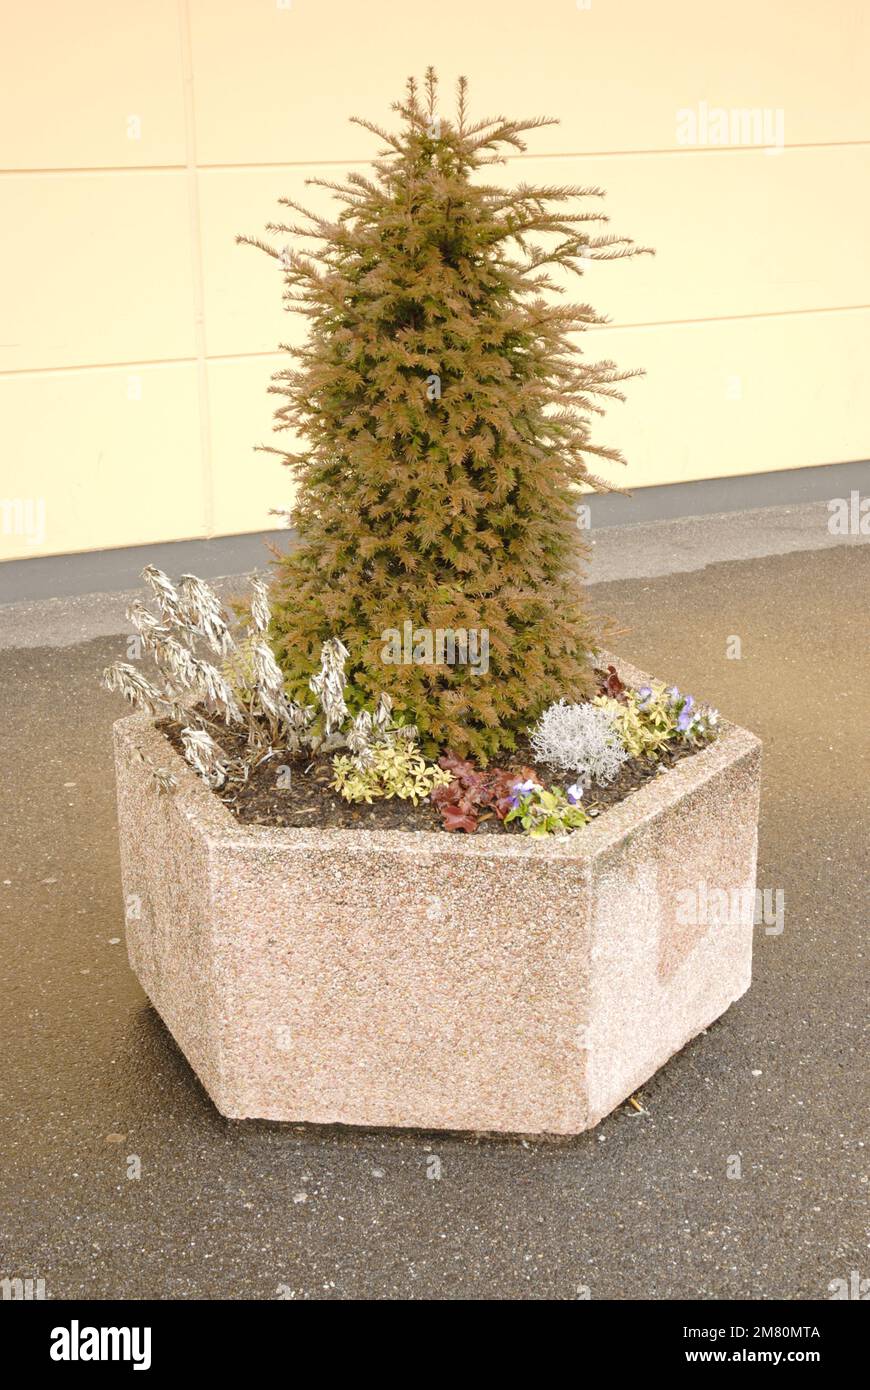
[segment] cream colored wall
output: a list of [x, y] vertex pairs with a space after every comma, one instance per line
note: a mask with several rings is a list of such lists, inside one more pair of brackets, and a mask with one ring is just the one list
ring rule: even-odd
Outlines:
[[[0, 558], [56, 553], [261, 529], [276, 524], [267, 511], [290, 502], [287, 476], [272, 456], [251, 451], [269, 438], [273, 400], [265, 394], [278, 343], [301, 332], [281, 310], [275, 263], [232, 240], [237, 231], [260, 233], [281, 194], [322, 203], [303, 183], [308, 176], [334, 177], [371, 157], [376, 143], [346, 120], [354, 112], [384, 123], [406, 75], [434, 62], [450, 90], [460, 71], [470, 76], [474, 112], [559, 115], [503, 173], [504, 178], [602, 184], [614, 228], [658, 249], [657, 258], [591, 268], [578, 293], [612, 318], [588, 349], [648, 370], [600, 431], [630, 456], [617, 481], [637, 486], [857, 459], [870, 456], [868, 333], [870, 329], [868, 20], [865, 0], [736, 0], [720, 5], [680, 0], [443, 0], [431, 6], [396, 0], [144, 0], [44, 0], [6, 9], [0, 133], [5, 251], [1, 264], [0, 418], [3, 422]], [[783, 112], [785, 148], [684, 146], [678, 140], [677, 111], [703, 103], [730, 110]]]

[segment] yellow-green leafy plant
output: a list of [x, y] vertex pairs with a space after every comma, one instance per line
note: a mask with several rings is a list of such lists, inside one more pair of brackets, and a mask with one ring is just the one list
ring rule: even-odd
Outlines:
[[631, 756], [657, 760], [669, 744], [676, 743], [700, 746], [714, 738], [717, 732], [718, 712], [705, 706], [697, 706], [692, 695], [683, 694], [676, 688], [657, 683], [624, 692], [621, 701], [606, 695], [598, 695], [592, 702], [610, 714], [625, 747]]
[[581, 804], [582, 789], [576, 784], [565, 791], [557, 787], [547, 789], [531, 780], [517, 785], [511, 798], [513, 804], [505, 817], [505, 824], [518, 820], [525, 832], [533, 838], [544, 838], [551, 834], [564, 834], [587, 825], [589, 818]]
[[415, 805], [427, 798], [436, 787], [448, 785], [453, 780], [450, 773], [426, 761], [416, 744], [406, 741], [399, 743], [382, 743], [368, 749], [364, 756], [338, 756], [333, 759], [333, 786], [345, 800], [353, 803], [364, 802], [371, 804], [375, 799], [390, 799], [394, 797], [410, 801]]
[[668, 742], [668, 730], [659, 728], [654, 722], [646, 720], [643, 713], [639, 710], [636, 698], [632, 691], [627, 704], [621, 704], [611, 697], [600, 696], [595, 698], [594, 703], [610, 713], [624, 746], [632, 757], [657, 759]]

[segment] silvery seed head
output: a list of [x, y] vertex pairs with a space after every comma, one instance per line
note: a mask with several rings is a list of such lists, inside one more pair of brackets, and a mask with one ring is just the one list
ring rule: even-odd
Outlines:
[[234, 723], [239, 724], [244, 722], [244, 716], [226, 679], [216, 667], [210, 663], [196, 658], [192, 658], [194, 677], [192, 684], [224, 719], [227, 724]]
[[141, 576], [154, 594], [163, 619], [186, 627], [186, 622], [180, 596], [166, 574], [156, 566], [146, 565], [141, 572]]
[[158, 793], [165, 794], [173, 792], [178, 786], [178, 780], [174, 773], [164, 767], [155, 765], [139, 748], [134, 746], [132, 750], [133, 754], [149, 771], [156, 786]]
[[270, 647], [261, 639], [252, 642], [250, 649], [255, 682], [260, 691], [265, 690], [274, 695], [283, 694], [284, 684], [283, 676]]
[[102, 682], [107, 690], [118, 692], [133, 706], [153, 716], [163, 709], [169, 703], [138, 669], [127, 663], [117, 662], [104, 669]]
[[271, 613], [266, 586], [258, 576], [254, 576], [251, 582], [252, 593], [250, 611], [250, 633], [255, 634], [265, 634], [268, 630], [271, 620]]
[[283, 693], [278, 693], [265, 686], [261, 686], [258, 691], [258, 700], [261, 712], [273, 727], [287, 723], [287, 708]]
[[162, 674], [168, 683], [173, 683], [182, 690], [189, 690], [198, 684], [197, 668], [199, 664], [188, 648], [170, 635], [163, 636], [162, 632], [155, 638], [154, 655]]
[[228, 768], [227, 762], [222, 750], [205, 730], [191, 727], [186, 727], [180, 732], [186, 759], [198, 774], [213, 788], [219, 788], [226, 782]]
[[324, 718], [326, 734], [330, 735], [338, 731], [346, 718], [348, 711], [343, 696], [346, 679], [344, 672], [344, 664], [350, 654], [339, 639], [333, 637], [324, 642], [321, 649], [321, 671], [310, 678], [309, 687], [319, 699]]
[[167, 794], [172, 792], [178, 787], [178, 779], [172, 772], [163, 767], [152, 767], [152, 776], [158, 790], [162, 794]]
[[180, 596], [182, 612], [189, 627], [198, 635], [203, 637], [217, 654], [224, 656], [232, 644], [226, 615], [213, 589], [203, 580], [192, 574], [181, 575], [180, 586]]
[[162, 624], [155, 616], [139, 599], [135, 599], [126, 610], [126, 618], [132, 622], [143, 642], [144, 647], [151, 651], [158, 640], [167, 638], [171, 635], [169, 627]]
[[373, 718], [373, 722], [376, 729], [380, 732], [385, 732], [389, 726], [392, 709], [392, 701], [390, 696], [386, 693], [381, 693], [376, 703]]
[[367, 710], [362, 710], [353, 721], [347, 736], [347, 745], [351, 752], [359, 756], [368, 751], [371, 746], [374, 730], [374, 723], [371, 715]]

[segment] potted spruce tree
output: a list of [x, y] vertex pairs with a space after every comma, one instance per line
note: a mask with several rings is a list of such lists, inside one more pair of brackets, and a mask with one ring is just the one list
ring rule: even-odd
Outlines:
[[642, 248], [602, 230], [597, 188], [500, 186], [484, 171], [544, 121], [471, 121], [462, 79], [454, 118], [441, 117], [431, 69], [422, 94], [409, 82], [396, 135], [362, 121], [385, 145], [371, 172], [332, 186], [339, 208], [331, 222], [288, 202], [296, 221], [268, 228], [284, 245], [243, 238], [279, 261], [286, 303], [308, 316], [309, 338], [275, 379], [277, 429], [294, 431], [303, 447], [279, 452], [295, 476], [296, 547], [276, 560], [269, 585], [257, 577], [234, 622], [208, 584], [146, 568], [152, 606], [136, 601], [129, 615], [157, 671], [117, 662], [105, 679], [140, 709], [115, 725], [119, 810], [129, 956], [142, 984], [221, 1111], [231, 1117], [573, 1134], [597, 1122], [749, 987], [759, 775], [759, 743], [683, 693], [606, 656], [584, 603], [576, 509], [581, 488], [609, 489], [596, 468], [620, 457], [591, 438], [590, 419], [629, 373], [582, 355], [576, 335], [600, 319], [589, 307], [566, 306], [551, 293], [550, 267], [581, 272], [589, 260], [637, 255]]

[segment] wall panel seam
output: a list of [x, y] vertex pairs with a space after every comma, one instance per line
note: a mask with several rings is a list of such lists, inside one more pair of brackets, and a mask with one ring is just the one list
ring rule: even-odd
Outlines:
[[[615, 150], [555, 151], [507, 156], [506, 164], [564, 159], [603, 159], [672, 156], [688, 157], [766, 154], [764, 147], [754, 145], [732, 146], [664, 147], [660, 148]], [[14, 176], [31, 177], [106, 174], [143, 174], [175, 172], [184, 174], [189, 167], [185, 164], [166, 164], [160, 165], [80, 166], [33, 168], [3, 167], [0, 176]], [[273, 161], [200, 161], [197, 166], [200, 171], [243, 171], [330, 167], [364, 167], [371, 164], [370, 158], [350, 157]], [[782, 153], [804, 150], [870, 148], [870, 139], [787, 143], [782, 146]]]
[[[281, 348], [274, 348], [235, 352], [213, 353], [204, 352], [203, 356], [116, 362], [57, 365], [35, 368], [0, 368], [0, 378], [55, 375], [68, 375], [129, 370], [135, 368], [155, 368], [196, 365], [207, 368], [209, 363], [243, 361], [273, 358], [280, 361], [284, 360]], [[689, 327], [712, 324], [754, 321], [760, 322], [780, 318], [801, 316], [805, 317], [868, 312], [870, 304], [849, 305], [762, 312], [727, 316], [642, 323], [610, 323], [592, 326], [586, 331], [591, 334]]]

